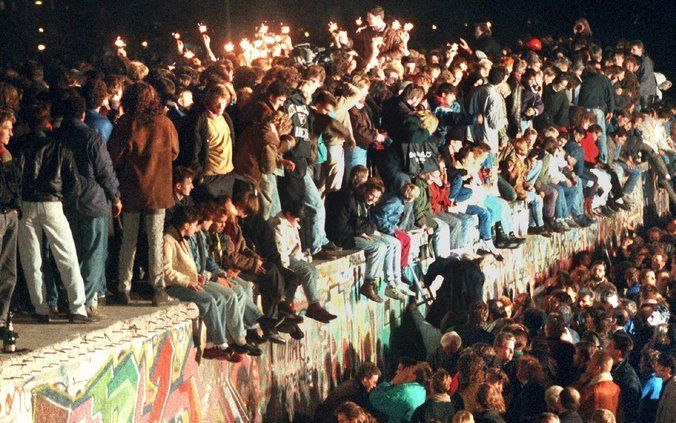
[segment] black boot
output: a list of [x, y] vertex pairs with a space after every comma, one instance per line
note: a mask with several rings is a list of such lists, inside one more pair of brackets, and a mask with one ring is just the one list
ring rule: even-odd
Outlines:
[[519, 243], [511, 239], [504, 231], [500, 222], [497, 222], [495, 226], [496, 237], [494, 239], [494, 245], [498, 248], [503, 249], [507, 248], [509, 249], [513, 249], [518, 247]]

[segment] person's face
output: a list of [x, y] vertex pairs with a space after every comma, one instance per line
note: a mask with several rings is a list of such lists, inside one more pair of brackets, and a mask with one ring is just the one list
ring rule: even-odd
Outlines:
[[501, 361], [506, 362], [512, 360], [514, 354], [515, 346], [515, 342], [510, 340], [509, 340], [504, 342], [496, 348], [496, 354], [500, 359]]
[[456, 69], [456, 70], [453, 75], [454, 77], [454, 82], [453, 82], [456, 86], [461, 82], [463, 77], [463, 72], [461, 68]]
[[655, 272], [651, 270], [651, 271], [646, 272], [645, 277], [643, 281], [643, 285], [651, 285], [655, 286], [656, 284], [656, 277]]
[[666, 263], [666, 256], [663, 254], [654, 254], [651, 261], [651, 266], [653, 270], [657, 271], [662, 269], [665, 267]]
[[643, 53], [643, 50], [637, 46], [632, 46], [631, 51], [632, 54], [637, 56], [641, 57]]
[[578, 304], [580, 308], [587, 308], [592, 306], [593, 304], [593, 299], [591, 295], [584, 295], [579, 298]]
[[379, 379], [379, 375], [371, 375], [373, 376], [362, 378], [362, 383], [367, 392], [371, 392], [377, 385]]
[[325, 115], [328, 115], [334, 111], [334, 107], [332, 105], [328, 104], [324, 104], [318, 103], [315, 107], [318, 113]]
[[179, 105], [187, 109], [189, 109], [192, 105], [194, 101], [192, 91], [188, 90], [183, 90], [180, 94], [177, 101]]
[[381, 192], [378, 190], [369, 190], [365, 195], [365, 200], [366, 204], [370, 206], [374, 205], [379, 201], [381, 196]]
[[8, 146], [9, 141], [13, 135], [13, 124], [11, 121], [7, 120], [0, 125], [0, 145], [4, 146]]
[[182, 182], [175, 185], [175, 191], [179, 194], [185, 197], [189, 196], [194, 187], [193, 182], [191, 178], [187, 178], [182, 181]]
[[592, 278], [596, 281], [602, 281], [605, 276], [605, 267], [601, 265], [595, 265], [591, 270], [591, 274]]
[[203, 220], [200, 226], [200, 230], [204, 231], [208, 231], [212, 226], [214, 222], [212, 218], [208, 218], [208, 219]]
[[274, 109], [277, 110], [284, 104], [287, 99], [287, 96], [283, 95], [275, 98], [273, 98], [272, 104]]
[[382, 27], [384, 23], [382, 18], [381, 17], [376, 15], [372, 15], [371, 13], [367, 13], [366, 17], [368, 26], [374, 29], [378, 29]]
[[479, 27], [475, 27], [474, 33], [475, 37], [475, 38], [479, 38], [482, 34], [482, 32], [480, 28]]
[[197, 232], [198, 228], [198, 223], [199, 222], [195, 221], [187, 224], [186, 225], [184, 233], [186, 237], [189, 237], [193, 235]]
[[211, 228], [212, 232], [219, 233], [223, 232], [224, 229], [227, 221], [227, 215], [221, 215], [215, 220], [214, 221]]
[[655, 374], [659, 377], [663, 379], [668, 379], [671, 375], [671, 369], [667, 367], [660, 365], [659, 363], [655, 363], [654, 368]]
[[222, 115], [227, 107], [229, 100], [227, 97], [217, 97], [213, 98], [209, 104], [207, 104], [207, 108], [212, 114], [217, 115]]

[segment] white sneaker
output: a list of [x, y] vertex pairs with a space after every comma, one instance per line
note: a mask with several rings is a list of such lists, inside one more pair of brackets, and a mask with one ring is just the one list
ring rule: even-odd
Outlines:
[[397, 289], [395, 286], [391, 285], [387, 285], [385, 291], [385, 295], [390, 298], [402, 301], [406, 301], [408, 297]]

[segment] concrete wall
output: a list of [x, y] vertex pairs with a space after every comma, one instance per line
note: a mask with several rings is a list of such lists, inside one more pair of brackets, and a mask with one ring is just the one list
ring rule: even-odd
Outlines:
[[[85, 334], [79, 338], [0, 362], [0, 422], [191, 422], [273, 422], [310, 412], [328, 390], [347, 377], [357, 363], [366, 360], [376, 361], [387, 373], [393, 332], [397, 330], [402, 310], [399, 302], [387, 301], [380, 305], [360, 298], [356, 288], [364, 269], [364, 256], [360, 253], [317, 265], [328, 308], [340, 317], [327, 326], [308, 320], [303, 325], [306, 337], [283, 346], [266, 345], [262, 357], [233, 364], [204, 360], [198, 364], [192, 319], [198, 314], [194, 305], [181, 304], [132, 321], [123, 321], [106, 329]], [[522, 249], [506, 253], [505, 260], [488, 279], [485, 292], [490, 296], [509, 290], [521, 292], [531, 283], [568, 259], [573, 252], [590, 248], [621, 235], [624, 227], [641, 224], [643, 216], [639, 193], [635, 196], [639, 203], [631, 213], [622, 212], [614, 220], [606, 219], [589, 229], [572, 231], [551, 239], [530, 238]], [[663, 197], [655, 197], [656, 210], [661, 214], [669, 208]]]

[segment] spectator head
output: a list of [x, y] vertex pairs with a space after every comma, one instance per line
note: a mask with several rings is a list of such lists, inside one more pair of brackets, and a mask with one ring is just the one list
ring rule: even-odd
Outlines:
[[559, 400], [560, 406], [563, 412], [574, 412], [578, 410], [580, 405], [580, 394], [578, 390], [573, 387], [566, 387], [559, 393]]
[[536, 357], [532, 355], [525, 355], [519, 359], [517, 367], [517, 379], [523, 384], [536, 383], [541, 384], [544, 377], [544, 373], [542, 365]]
[[124, 91], [121, 101], [123, 107], [126, 114], [132, 117], [132, 119], [139, 121], [148, 121], [163, 113], [163, 109], [160, 103], [156, 90], [150, 85], [144, 82], [137, 82], [128, 86]]
[[616, 419], [614, 414], [610, 410], [606, 409], [597, 409], [592, 415], [591, 419], [588, 421], [591, 423], [616, 423]]
[[597, 283], [603, 281], [606, 276], [606, 264], [602, 261], [598, 260], [598, 261], [593, 262], [590, 268], [592, 280]]
[[598, 349], [600, 350], [595, 351], [588, 364], [587, 369], [589, 375], [596, 376], [602, 373], [608, 373], [611, 371], [613, 364], [613, 360], [610, 354], [606, 351]]
[[523, 321], [524, 325], [528, 328], [530, 334], [536, 333], [544, 326], [545, 320], [545, 314], [542, 310], [535, 308], [530, 308], [525, 310], [523, 314]]
[[335, 415], [338, 423], [377, 423], [375, 419], [362, 407], [351, 401], [347, 401], [336, 407]]
[[370, 173], [368, 167], [361, 165], [356, 165], [351, 169], [349, 179], [350, 182], [349, 187], [353, 191], [363, 184], [368, 181]]
[[547, 412], [540, 414], [537, 419], [537, 423], [560, 423], [560, 421], [559, 416], [551, 412]]
[[446, 394], [450, 393], [453, 380], [450, 374], [444, 369], [438, 369], [432, 376], [431, 382], [430, 384], [432, 394]]
[[462, 346], [462, 342], [461, 338], [457, 332], [451, 331], [452, 332], [447, 332], [443, 334], [440, 341], [440, 345], [443, 350], [448, 354], [452, 354], [458, 352]]
[[21, 96], [18, 89], [14, 85], [4, 82], [0, 82], [0, 108], [8, 109], [15, 113], [15, 114], [19, 112], [21, 101]]
[[295, 227], [298, 227], [302, 218], [304, 217], [304, 208], [302, 202], [298, 201], [289, 201], [282, 205], [282, 212], [287, 220]]
[[383, 185], [370, 181], [368, 181], [359, 187], [359, 192], [362, 199], [368, 206], [372, 206], [378, 203], [384, 191]]
[[481, 301], [479, 301], [470, 305], [468, 311], [468, 321], [473, 324], [478, 325], [483, 325], [487, 322], [488, 316], [488, 308], [487, 304]]
[[1, 149], [8, 145], [10, 140], [13, 135], [13, 125], [16, 121], [14, 113], [11, 109], [5, 108], [0, 108], [0, 149]]
[[655, 366], [655, 371], [656, 375], [664, 380], [668, 380], [676, 374], [676, 357], [671, 353], [665, 352], [660, 355]]
[[284, 103], [287, 99], [289, 95], [290, 91], [288, 86], [284, 82], [280, 80], [276, 80], [270, 84], [266, 90], [265, 94], [267, 99], [269, 100], [275, 110], [278, 110]]
[[408, 183], [403, 186], [401, 190], [402, 196], [405, 202], [412, 202], [420, 196], [420, 189], [416, 184]]
[[594, 300], [594, 295], [592, 291], [588, 289], [581, 289], [578, 294], [577, 306], [582, 309], [592, 307]]
[[45, 130], [51, 123], [51, 105], [48, 103], [42, 102], [38, 102], [32, 105], [31, 105], [27, 113], [26, 119], [28, 124], [30, 128], [33, 132]]
[[488, 77], [488, 82], [493, 85], [499, 85], [505, 82], [509, 75], [506, 68], [502, 66], [496, 66], [491, 68]]
[[194, 177], [195, 179], [195, 172], [189, 168], [182, 166], [175, 166], [172, 172], [172, 178], [173, 190], [174, 194], [181, 200], [184, 198], [189, 196], [194, 187], [193, 182]]
[[385, 13], [384, 9], [380, 6], [376, 6], [366, 11], [366, 18], [368, 26], [374, 29], [379, 30], [385, 26], [385, 22], [384, 21], [385, 17]]
[[184, 237], [191, 237], [197, 230], [197, 224], [200, 216], [196, 210], [190, 207], [180, 206], [180, 205], [176, 207], [169, 223], [174, 228]]
[[88, 109], [98, 109], [107, 104], [108, 96], [108, 88], [103, 79], [96, 78], [88, 80], [86, 84], [83, 87], [83, 95], [86, 101]]
[[59, 106], [65, 120], [66, 119], [74, 119], [82, 121], [84, 120], [86, 109], [86, 104], [85, 99], [78, 94], [74, 93], [69, 95], [60, 101]]
[[219, 83], [207, 86], [204, 91], [202, 98], [202, 104], [210, 114], [217, 116], [222, 115], [227, 107], [231, 103], [232, 97], [231, 92], [225, 84]]
[[435, 95], [441, 99], [443, 99], [443, 103], [449, 106], [453, 104], [457, 98], [458, 88], [450, 83], [442, 83], [437, 87], [435, 91]]
[[361, 364], [357, 370], [355, 377], [359, 382], [363, 385], [367, 392], [369, 392], [374, 389], [378, 382], [382, 374], [380, 370], [377, 365], [369, 361], [368, 361]]
[[400, 96], [401, 100], [408, 104], [410, 107], [415, 108], [420, 104], [425, 95], [425, 90], [421, 86], [414, 84], [408, 84], [401, 93]]
[[425, 362], [421, 362], [413, 367], [412, 374], [414, 377], [413, 381], [414, 381], [425, 387], [429, 386], [432, 376], [432, 370], [429, 364]]
[[480, 385], [476, 395], [478, 404], [486, 411], [494, 411], [500, 414], [505, 413], [506, 409], [504, 399], [501, 392], [493, 385], [486, 383]]
[[501, 331], [496, 337], [494, 341], [494, 347], [496, 354], [496, 356], [501, 363], [505, 363], [511, 361], [514, 355], [515, 348], [516, 344], [516, 340], [515, 336], [511, 333], [506, 331]]
[[547, 338], [559, 340], [566, 332], [567, 327], [563, 318], [559, 313], [552, 313], [547, 316], [546, 322], [544, 328], [545, 335]]
[[634, 55], [640, 57], [642, 57], [644, 52], [644, 45], [642, 41], [638, 40], [635, 40], [631, 42], [630, 41], [629, 46], [630, 52]]
[[545, 402], [547, 406], [547, 410], [553, 412], [558, 413], [560, 405], [560, 395], [563, 390], [563, 387], [556, 385], [551, 385], [545, 392]]
[[315, 109], [321, 114], [327, 115], [331, 113], [335, 108], [337, 104], [337, 101], [334, 95], [327, 91], [323, 91], [316, 92], [314, 103]]
[[464, 410], [459, 410], [461, 411], [456, 412], [453, 417], [452, 419], [452, 423], [474, 423], [474, 419], [472, 414], [468, 411]]
[[492, 34], [492, 23], [488, 21], [486, 22], [480, 22], [475, 24], [475, 36], [478, 40], [482, 35], [487, 36]]
[[574, 365], [580, 368], [586, 367], [587, 364], [597, 349], [595, 344], [593, 342], [585, 341], [579, 341], [575, 346], [575, 354], [573, 360]]

